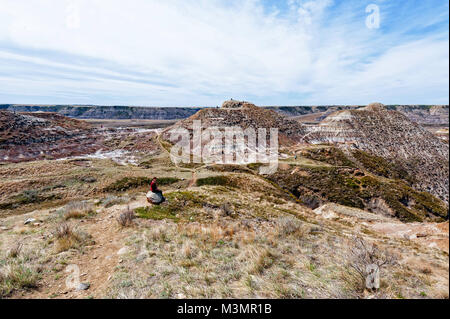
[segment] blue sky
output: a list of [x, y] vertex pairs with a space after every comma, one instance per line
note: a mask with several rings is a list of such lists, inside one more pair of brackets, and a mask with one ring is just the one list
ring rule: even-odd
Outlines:
[[[0, 103], [128, 105], [159, 106], [214, 106], [231, 97], [248, 100], [260, 105], [295, 105], [366, 104], [377, 101], [386, 104], [449, 104], [449, 0], [406, 1], [394, 0], [349, 1], [327, 0], [227, 0], [171, 0], [163, 1], [141, 0], [0, 0]], [[379, 10], [379, 28], [368, 28], [365, 19], [374, 12], [366, 12], [367, 5], [376, 5]]]

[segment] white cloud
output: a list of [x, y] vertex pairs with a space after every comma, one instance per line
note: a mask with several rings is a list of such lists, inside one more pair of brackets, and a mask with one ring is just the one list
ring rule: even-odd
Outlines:
[[[281, 104], [367, 103], [375, 99], [387, 103], [448, 103], [448, 76], [448, 37], [433, 37], [390, 46], [385, 44], [398, 42], [398, 34], [390, 34], [380, 37], [364, 27], [365, 16], [364, 7], [330, 16], [328, 11], [334, 2], [327, 0], [291, 1], [289, 14], [283, 15], [275, 10], [264, 8], [259, 1], [176, 0], [162, 1], [136, 0], [30, 0], [26, 1], [0, 0], [0, 68], [0, 95], [11, 96], [19, 100], [2, 102], [30, 102], [27, 97], [50, 102], [55, 100], [73, 103], [172, 105], [218, 104], [222, 98], [249, 98], [258, 103], [267, 104], [271, 101]], [[64, 60], [57, 61], [46, 51], [54, 51], [67, 56]], [[8, 47], [14, 48], [14, 55], [9, 52]]]

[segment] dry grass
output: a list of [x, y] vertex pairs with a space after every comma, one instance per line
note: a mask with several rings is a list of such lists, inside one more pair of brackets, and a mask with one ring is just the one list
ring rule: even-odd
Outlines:
[[249, 272], [249, 273], [254, 274], [262, 274], [263, 271], [273, 265], [275, 257], [268, 249], [264, 249], [261, 253], [259, 253], [255, 259], [254, 258], [253, 264]]
[[88, 244], [93, 244], [92, 236], [82, 231], [72, 229], [70, 225], [66, 223], [62, 223], [57, 226], [54, 232], [54, 236], [56, 239], [56, 244], [55, 249], [57, 253], [71, 249], [78, 249]]
[[23, 244], [20, 242], [18, 242], [9, 250], [8, 255], [9, 258], [17, 258], [20, 254], [21, 251], [23, 247]]
[[16, 290], [36, 288], [39, 277], [38, 273], [22, 264], [10, 264], [2, 268], [2, 273], [0, 273], [0, 297], [5, 297], [9, 295]]
[[63, 217], [65, 220], [74, 219], [79, 219], [84, 218], [88, 216], [93, 213], [94, 213], [93, 205], [85, 201], [79, 201], [75, 202], [72, 202], [66, 205], [63, 210]]
[[118, 224], [122, 227], [128, 227], [132, 225], [133, 225], [133, 221], [136, 217], [134, 211], [132, 210], [128, 207], [128, 209], [120, 214], [117, 218], [117, 220]]
[[292, 216], [284, 216], [286, 217], [281, 217], [276, 220], [276, 231], [279, 237], [294, 236], [298, 237], [302, 237], [304, 236], [306, 231], [304, 226], [300, 220]]
[[37, 287], [40, 276], [41, 269], [36, 259], [38, 256], [33, 252], [22, 252], [22, 245], [13, 246], [15, 247], [17, 253], [13, 256], [9, 253], [2, 259], [0, 257], [0, 298], [8, 297], [14, 292], [16, 291], [33, 289]]
[[[120, 257], [120, 262], [111, 266], [112, 277], [106, 282], [107, 294], [93, 284], [89, 292], [96, 297], [131, 298], [357, 298], [364, 297], [360, 290], [361, 277], [348, 263], [352, 245], [347, 241], [355, 232], [356, 222], [345, 224], [323, 219], [288, 198], [284, 201], [276, 200], [280, 195], [276, 189], [264, 186], [262, 191], [256, 190], [261, 179], [248, 175], [234, 188], [220, 186], [197, 188], [193, 191], [168, 187], [168, 192], [176, 195], [170, 207], [175, 207], [176, 220], [161, 212], [156, 218], [134, 220], [128, 210], [121, 211], [113, 205], [128, 203], [128, 195], [134, 208], [142, 204], [143, 194], [129, 193], [125, 198], [103, 194], [104, 199], [97, 200], [99, 219], [79, 221], [84, 230], [94, 234], [93, 229], [116, 228], [116, 220], [107, 218], [116, 214], [118, 224], [133, 227], [120, 232], [112, 232], [112, 238], [98, 238], [102, 242], [111, 240], [118, 248], [123, 244], [130, 248], [128, 253]], [[42, 275], [47, 283], [55, 276], [53, 269], [64, 269], [64, 265], [81, 259], [88, 260], [84, 265], [86, 273], [93, 271], [97, 266], [90, 255], [74, 252], [55, 254], [65, 250], [78, 249], [90, 254], [90, 249], [83, 248], [93, 241], [88, 234], [75, 228], [73, 218], [83, 218], [91, 213], [83, 209], [79, 212], [75, 208], [82, 205], [70, 204], [58, 212], [68, 213], [67, 221], [57, 226], [51, 237], [47, 235], [65, 215], [56, 213], [53, 220], [46, 220], [38, 227], [22, 227], [21, 219], [10, 232], [0, 232], [0, 239], [5, 256], [0, 262], [0, 296], [12, 296], [37, 285]], [[422, 261], [413, 268], [407, 259], [399, 266], [387, 265], [383, 270], [379, 292], [365, 292], [369, 297], [406, 298], [448, 298], [448, 285], [442, 281], [448, 271], [448, 255], [443, 257], [432, 249], [424, 249], [406, 245], [403, 240], [380, 238], [374, 232], [365, 234], [368, 241], [377, 243], [380, 250], [392, 249], [403, 254], [403, 259], [413, 257]], [[57, 188], [55, 192], [65, 193], [63, 197], [72, 200], [91, 197], [92, 187], [103, 189], [113, 181], [128, 175], [141, 176], [149, 172], [133, 167], [123, 167], [104, 161], [91, 160], [90, 168], [83, 168], [83, 175], [94, 174], [98, 182], [88, 185], [66, 183], [67, 188]], [[40, 256], [40, 261], [27, 261], [28, 239], [40, 243], [35, 250]], [[54, 169], [49, 165], [47, 172], [39, 168], [38, 175], [48, 174], [47, 184], [53, 184]], [[76, 172], [70, 163], [58, 163], [65, 172]], [[12, 243], [25, 238], [26, 249], [13, 247]], [[178, 178], [190, 178], [190, 172], [181, 173], [172, 168]], [[98, 245], [94, 250], [101, 255], [107, 245]], [[40, 273], [35, 266], [39, 263], [45, 267], [45, 272]], [[199, 177], [208, 176], [207, 172], [199, 170]], [[165, 168], [158, 166], [151, 169], [163, 172]], [[247, 187], [240, 186], [244, 182], [249, 182]], [[132, 196], [140, 197], [138, 203]], [[12, 180], [18, 174], [10, 174]], [[69, 294], [60, 297], [73, 297]]]

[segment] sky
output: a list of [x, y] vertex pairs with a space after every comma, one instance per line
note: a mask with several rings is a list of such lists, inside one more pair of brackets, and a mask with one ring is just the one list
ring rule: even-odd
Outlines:
[[81, 104], [159, 106], [215, 106], [230, 98], [249, 101], [259, 105], [364, 105], [374, 102], [389, 104], [449, 104], [449, 0], [345, 0], [158, 0], [0, 0], [0, 103], [35, 104]]

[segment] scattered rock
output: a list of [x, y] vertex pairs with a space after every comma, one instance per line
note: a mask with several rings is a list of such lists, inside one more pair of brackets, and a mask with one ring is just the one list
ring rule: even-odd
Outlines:
[[90, 284], [88, 283], [80, 283], [80, 284], [77, 289], [78, 291], [87, 290], [90, 288]]
[[28, 224], [36, 222], [36, 219], [32, 218], [28, 218], [30, 219], [25, 220], [24, 225], [28, 225]]
[[124, 247], [120, 249], [117, 253], [119, 255], [123, 255], [127, 253], [128, 253], [129, 249], [128, 247]]

